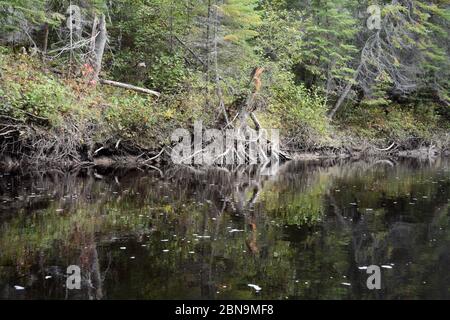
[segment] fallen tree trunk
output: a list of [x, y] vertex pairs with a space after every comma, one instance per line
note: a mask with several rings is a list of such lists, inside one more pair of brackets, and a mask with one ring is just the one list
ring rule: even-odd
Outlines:
[[100, 79], [100, 83], [106, 85], [108, 85], [122, 88], [146, 94], [153, 95], [159, 97], [160, 97], [161, 93], [152, 90], [128, 84], [109, 80]]
[[338, 100], [331, 111], [328, 115], [330, 119], [333, 119], [335, 115], [340, 108], [342, 104], [345, 100], [350, 92], [361, 71], [362, 67], [362, 64], [360, 64], [356, 71], [352, 81], [349, 81], [344, 90], [342, 94], [339, 98]]

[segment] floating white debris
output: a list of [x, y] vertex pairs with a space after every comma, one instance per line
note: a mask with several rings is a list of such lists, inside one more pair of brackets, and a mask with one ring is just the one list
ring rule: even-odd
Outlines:
[[135, 259], [135, 256], [133, 256], [131, 257], [129, 258], [133, 260]]
[[202, 239], [208, 239], [212, 237], [210, 236], [197, 236], [197, 238]]
[[369, 268], [366, 266], [362, 266], [357, 268], [360, 270], [366, 270]]
[[162, 239], [161, 242], [168, 242], [170, 240], [168, 239]]
[[167, 249], [166, 249], [162, 251], [165, 252], [165, 253], [170, 251]]
[[244, 232], [244, 230], [234, 229], [233, 229], [229, 231], [229, 233]]
[[120, 247], [120, 250], [126, 250], [126, 247]]
[[195, 252], [193, 251], [189, 251], [189, 254], [195, 254]]
[[52, 278], [52, 276], [45, 276], [46, 281], [47, 280]]
[[262, 288], [257, 285], [253, 284], [248, 284], [248, 286], [252, 288], [256, 291], [257, 291], [257, 292], [262, 290]]
[[351, 286], [351, 283], [344, 282], [340, 284], [343, 284], [341, 285], [347, 286]]
[[394, 268], [390, 265], [383, 265], [380, 267], [387, 269], [391, 269]]
[[17, 290], [25, 290], [25, 288], [21, 286], [16, 285], [13, 287]]

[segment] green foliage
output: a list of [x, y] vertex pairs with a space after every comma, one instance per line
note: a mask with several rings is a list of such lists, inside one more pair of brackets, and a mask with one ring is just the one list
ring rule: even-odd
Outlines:
[[[381, 1], [383, 26], [380, 31], [367, 29], [367, 7], [375, 1], [339, 0], [313, 0], [309, 1], [281, 0], [219, 0], [197, 1], [150, 0], [86, 1], [51, 0], [0, 0], [0, 42], [17, 45], [16, 50], [28, 43], [35, 49], [48, 48], [50, 52], [69, 45], [65, 23], [67, 7], [71, 4], [80, 5], [84, 22], [82, 36], [87, 41], [83, 48], [74, 48], [75, 59], [67, 48], [50, 63], [75, 75], [92, 58], [87, 54], [93, 18], [100, 13], [107, 13], [108, 44], [103, 63], [102, 77], [150, 88], [162, 92], [164, 97], [157, 102], [122, 90], [104, 90], [82, 87], [82, 79], [62, 81], [35, 66], [27, 71], [30, 61], [21, 60], [16, 76], [6, 65], [14, 61], [3, 62], [7, 77], [2, 82], [1, 93], [6, 97], [1, 107], [3, 111], [23, 120], [47, 118], [53, 125], [69, 114], [88, 115], [97, 121], [108, 122], [110, 129], [126, 137], [137, 137], [141, 131], [150, 138], [160, 141], [168, 129], [191, 122], [195, 117], [202, 118], [211, 124], [220, 117], [220, 104], [232, 105], [240, 93], [249, 91], [249, 73], [257, 66], [264, 66], [261, 95], [266, 101], [267, 108], [260, 108], [257, 113], [264, 123], [284, 128], [285, 134], [300, 148], [319, 145], [330, 136], [331, 128], [326, 114], [344, 92], [349, 82], [353, 85], [346, 99], [349, 103], [339, 121], [351, 122], [356, 131], [373, 137], [382, 136], [404, 137], [410, 135], [426, 137], [438, 126], [448, 128], [450, 93], [449, 25], [450, 21], [449, 0], [435, 1], [402, 0], [393, 4], [389, 1]], [[370, 39], [380, 39], [365, 61], [363, 53]], [[364, 110], [376, 117], [365, 120]], [[392, 109], [387, 118], [382, 119], [386, 109]], [[364, 61], [366, 69], [356, 74]], [[429, 116], [423, 109], [441, 117]], [[417, 126], [409, 126], [408, 122], [419, 122]], [[48, 43], [43, 41], [46, 30]], [[161, 122], [163, 128], [156, 134]], [[32, 55], [38, 51], [27, 50]]]
[[279, 118], [286, 136], [295, 137], [296, 146], [310, 146], [311, 143], [318, 142], [329, 134], [329, 127], [326, 115], [327, 108], [324, 100], [316, 90], [308, 90], [302, 85], [296, 85], [292, 77], [278, 77], [271, 90], [273, 95], [270, 101], [270, 111], [273, 116]]
[[45, 7], [45, 0], [38, 0], [34, 1], [26, 0], [12, 0], [8, 1], [0, 1], [0, 30], [5, 31], [17, 30], [19, 25], [21, 21], [25, 24], [28, 20], [31, 23], [41, 23], [46, 20]]
[[17, 56], [1, 55], [0, 64], [3, 75], [0, 81], [0, 87], [5, 99], [0, 107], [1, 112], [23, 120], [28, 119], [32, 121], [41, 119], [48, 120], [53, 125], [57, 125], [61, 120], [64, 115], [74, 110], [75, 101], [74, 96], [66, 85], [51, 75], [44, 73], [34, 66], [35, 61], [31, 60], [24, 56], [18, 58]]
[[146, 133], [152, 126], [156, 125], [155, 111], [152, 103], [150, 99], [134, 94], [130, 94], [126, 96], [112, 96], [109, 100], [109, 104], [108, 108], [105, 112], [105, 119], [114, 131], [115, 131], [121, 136], [128, 138], [133, 138]]
[[441, 119], [432, 105], [403, 105], [391, 104], [381, 109], [378, 103], [374, 105], [361, 105], [357, 107], [349, 108], [344, 109], [340, 117], [340, 121], [343, 129], [346, 134], [352, 134], [360, 138], [388, 141], [396, 141], [400, 143], [406, 143], [415, 139], [426, 141], [431, 141], [431, 138], [443, 130], [445, 126], [441, 123]]

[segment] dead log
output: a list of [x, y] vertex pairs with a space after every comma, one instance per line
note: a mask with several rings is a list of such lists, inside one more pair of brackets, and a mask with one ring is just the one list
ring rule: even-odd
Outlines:
[[108, 80], [101, 79], [99, 80], [101, 84], [113, 86], [123, 88], [129, 90], [131, 90], [142, 93], [156, 96], [159, 98], [161, 94], [158, 92], [148, 89], [124, 83]]
[[95, 40], [95, 46], [94, 51], [95, 55], [94, 68], [94, 79], [98, 79], [102, 66], [103, 57], [105, 48], [107, 41], [107, 33], [105, 15], [103, 14], [100, 18], [100, 19], [97, 26], [97, 21], [94, 22], [95, 26], [95, 27], [99, 29], [97, 38]]

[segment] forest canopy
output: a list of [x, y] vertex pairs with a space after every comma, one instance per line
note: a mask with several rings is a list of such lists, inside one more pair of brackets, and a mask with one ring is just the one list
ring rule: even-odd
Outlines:
[[[19, 120], [46, 118], [54, 127], [68, 114], [82, 114], [82, 122], [107, 122], [106, 129], [92, 143], [130, 139], [140, 146], [163, 144], [168, 131], [200, 117], [211, 126], [218, 127], [230, 124], [242, 108], [242, 103], [249, 94], [255, 94], [250, 111], [258, 116], [260, 125], [282, 128], [287, 148], [307, 150], [325, 146], [341, 146], [348, 136], [385, 143], [395, 141], [402, 143], [413, 138], [432, 143], [433, 137], [449, 131], [450, 79], [449, 31], [450, 17], [450, 0], [394, 0], [390, 1], [352, 0], [104, 0], [1, 0], [0, 5], [0, 31], [2, 75], [2, 113]], [[29, 83], [9, 69], [14, 63], [25, 66], [23, 77], [35, 77], [43, 83], [56, 82], [47, 90], [56, 92], [59, 97], [48, 98], [43, 84]], [[256, 68], [263, 68], [260, 77], [253, 79]], [[66, 105], [53, 99], [74, 102]], [[124, 91], [116, 91], [118, 83]], [[41, 68], [51, 72], [42, 74]], [[22, 83], [20, 88], [12, 83]]]

